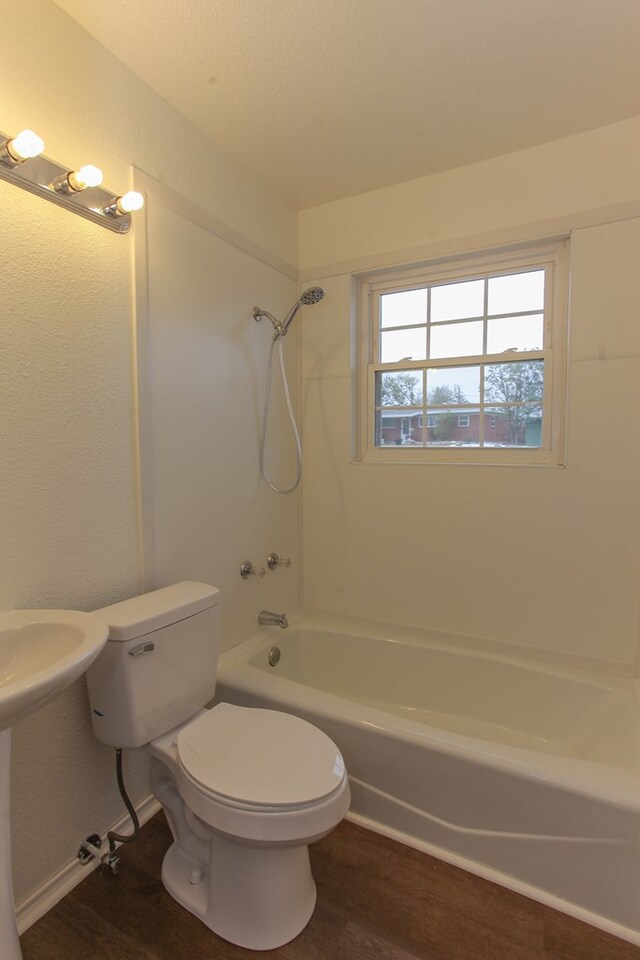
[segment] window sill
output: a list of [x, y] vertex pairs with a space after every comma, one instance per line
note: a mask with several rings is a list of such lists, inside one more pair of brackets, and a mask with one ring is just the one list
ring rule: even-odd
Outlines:
[[419, 466], [429, 464], [442, 465], [489, 466], [526, 467], [565, 467], [565, 462], [547, 450], [533, 449], [519, 450], [516, 458], [512, 450], [495, 448], [483, 450], [476, 447], [468, 449], [461, 448], [430, 450], [421, 448], [406, 447], [386, 450], [379, 448], [365, 452], [362, 456], [351, 460], [352, 464], [386, 464]]

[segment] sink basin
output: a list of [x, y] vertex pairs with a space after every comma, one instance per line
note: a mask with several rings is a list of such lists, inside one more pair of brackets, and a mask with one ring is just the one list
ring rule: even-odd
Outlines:
[[54, 697], [81, 675], [100, 652], [107, 638], [108, 628], [96, 615], [77, 611], [54, 610], [13, 610], [0, 613], [0, 730], [9, 727], [19, 718]]

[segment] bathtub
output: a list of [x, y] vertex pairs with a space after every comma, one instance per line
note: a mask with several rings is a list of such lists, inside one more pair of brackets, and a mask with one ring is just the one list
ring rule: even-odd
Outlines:
[[[288, 630], [272, 629], [221, 657], [216, 699], [288, 711], [313, 722], [335, 740], [344, 755], [352, 789], [350, 819], [564, 911], [640, 945], [640, 715], [636, 679], [548, 665], [416, 637], [390, 638], [385, 630], [370, 630], [366, 636], [357, 629], [299, 618]], [[277, 645], [280, 661], [271, 667], [268, 653]]]

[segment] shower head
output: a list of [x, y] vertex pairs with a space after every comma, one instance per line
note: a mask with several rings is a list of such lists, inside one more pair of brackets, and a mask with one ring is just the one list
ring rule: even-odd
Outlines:
[[284, 336], [298, 311], [304, 305], [312, 305], [323, 299], [325, 295], [324, 289], [320, 287], [311, 287], [304, 291], [286, 317], [282, 324], [281, 335]]
[[256, 306], [253, 308], [252, 315], [256, 321], [260, 321], [264, 317], [268, 318], [271, 322], [276, 332], [275, 338], [285, 335], [289, 326], [300, 308], [304, 305], [312, 305], [323, 299], [325, 295], [324, 289], [320, 287], [311, 287], [304, 291], [286, 316], [283, 322], [281, 322], [269, 312]]
[[323, 299], [325, 295], [324, 289], [320, 287], [312, 287], [304, 291], [299, 299], [299, 303], [306, 305], [311, 305], [316, 303]]

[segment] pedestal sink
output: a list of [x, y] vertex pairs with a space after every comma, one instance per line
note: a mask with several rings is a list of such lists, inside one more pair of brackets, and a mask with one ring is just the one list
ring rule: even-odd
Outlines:
[[83, 673], [99, 653], [107, 638], [107, 626], [95, 615], [76, 611], [54, 610], [15, 610], [0, 613], [0, 957], [4, 960], [22, 960], [16, 924], [11, 869], [10, 840], [10, 787], [11, 727], [15, 721], [54, 697]]

